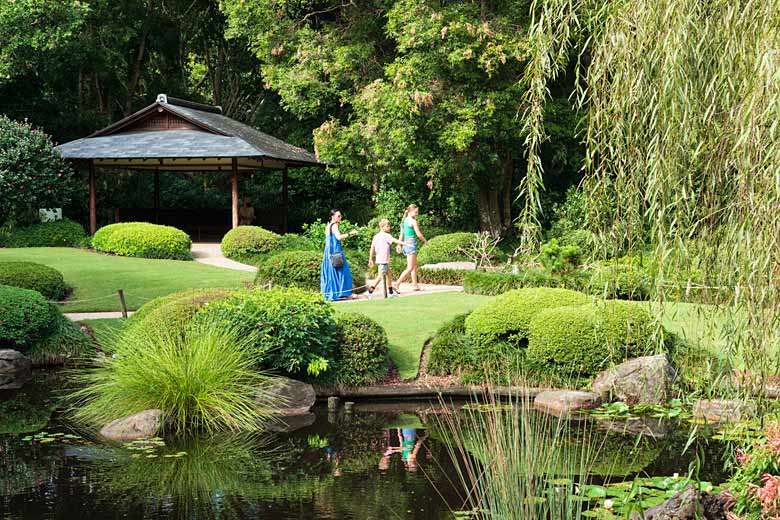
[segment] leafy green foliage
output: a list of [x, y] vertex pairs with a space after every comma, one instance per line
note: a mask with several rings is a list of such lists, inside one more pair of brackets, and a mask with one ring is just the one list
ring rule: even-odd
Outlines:
[[512, 290], [498, 296], [486, 304], [473, 311], [465, 321], [465, 331], [479, 345], [486, 345], [497, 341], [506, 340], [514, 344], [519, 344], [527, 339], [530, 323], [534, 316], [545, 309], [570, 305], [586, 304], [590, 298], [585, 294], [565, 289], [553, 288], [526, 288]]
[[66, 365], [73, 363], [85, 363], [95, 353], [95, 347], [91, 338], [75, 323], [68, 318], [58, 313], [51, 334], [35, 341], [30, 347], [25, 350], [25, 354], [30, 358], [34, 366]]
[[730, 493], [735, 499], [731, 512], [737, 518], [748, 520], [760, 520], [768, 518], [780, 511], [780, 459], [777, 454], [780, 449], [780, 422], [776, 418], [767, 422], [764, 432], [756, 439], [744, 448], [737, 451], [736, 461], [733, 465], [735, 472], [728, 484]]
[[44, 265], [31, 262], [0, 262], [0, 285], [5, 285], [23, 288], [37, 291], [49, 300], [59, 300], [64, 297], [66, 288], [65, 282], [61, 273], [54, 269]]
[[[342, 247], [350, 249], [368, 252], [374, 235], [378, 230], [373, 227], [355, 225], [344, 218], [339, 224], [339, 231], [343, 234], [355, 231], [358, 235], [348, 237], [342, 240]], [[317, 245], [316, 248], [321, 250], [325, 244], [327, 223], [320, 220], [303, 225], [303, 236], [311, 242]]]
[[191, 260], [191, 241], [188, 235], [182, 231], [172, 227], [140, 222], [123, 223], [111, 224], [99, 229], [95, 234], [92, 240], [92, 245], [96, 250], [115, 254], [121, 256], [125, 256], [164, 259]]
[[221, 300], [212, 302], [197, 314], [197, 319], [212, 320], [226, 327], [238, 330], [243, 336], [252, 337], [252, 350], [263, 356], [263, 367], [294, 376], [304, 376], [309, 363], [320, 358], [333, 361], [336, 344], [336, 327], [332, 306], [325, 302], [319, 294], [295, 288], [239, 291]]
[[473, 354], [469, 340], [465, 333], [465, 320], [469, 313], [457, 316], [442, 326], [430, 341], [427, 363], [425, 368], [427, 373], [433, 375], [444, 375], [455, 374], [470, 369], [474, 364]]
[[269, 256], [260, 263], [255, 281], [255, 285], [264, 285], [269, 283], [275, 286], [286, 287], [297, 287], [312, 291], [320, 291], [320, 274], [322, 259], [322, 254], [315, 251], [284, 251]]
[[475, 233], [468, 233], [460, 232], [441, 235], [430, 239], [428, 243], [421, 246], [418, 255], [418, 263], [422, 265], [442, 262], [461, 261], [469, 260], [465, 253], [472, 249], [475, 242]]
[[225, 298], [234, 292], [232, 290], [219, 288], [211, 288], [209, 289], [194, 289], [157, 298], [142, 306], [130, 319], [128, 325], [132, 327], [139, 326], [147, 329], [154, 330], [166, 327], [178, 327], [182, 329], [186, 328], [200, 308], [212, 302]]
[[20, 347], [29, 346], [36, 341], [49, 335], [57, 321], [58, 311], [37, 291], [4, 285], [0, 285], [0, 346]]
[[389, 363], [388, 344], [387, 336], [383, 328], [373, 320], [364, 315], [356, 313], [344, 313], [338, 315], [337, 321], [338, 361], [336, 379], [339, 383], [350, 386], [369, 385], [379, 382], [387, 376]]
[[466, 273], [463, 282], [464, 290], [471, 294], [496, 295], [504, 293], [510, 290], [526, 287], [555, 287], [581, 291], [587, 284], [589, 278], [581, 269], [565, 273], [551, 273], [545, 269], [530, 267], [520, 270], [518, 274], [498, 272], [490, 272], [472, 271]]
[[30, 214], [35, 214], [39, 208], [61, 207], [68, 202], [74, 193], [73, 171], [55, 150], [49, 136], [25, 123], [16, 123], [4, 115], [0, 115], [0, 224], [12, 217], [23, 222], [30, 219]]
[[576, 268], [579, 262], [581, 254], [580, 248], [576, 245], [560, 245], [557, 239], [552, 239], [541, 246], [541, 253], [539, 257], [540, 263], [548, 270], [554, 273], [566, 272]]
[[652, 293], [652, 286], [653, 280], [645, 268], [641, 266], [638, 260], [632, 257], [625, 257], [614, 260], [599, 267], [592, 274], [589, 285], [589, 289], [593, 293], [606, 298], [615, 298], [631, 300], [649, 300]]
[[78, 223], [68, 219], [37, 224], [27, 227], [13, 229], [5, 239], [3, 245], [10, 248], [29, 247], [77, 247], [85, 245], [88, 240], [83, 227]]
[[240, 226], [229, 231], [223, 238], [221, 244], [221, 249], [224, 256], [238, 261], [245, 260], [274, 251], [279, 246], [280, 236], [272, 232], [257, 226]]

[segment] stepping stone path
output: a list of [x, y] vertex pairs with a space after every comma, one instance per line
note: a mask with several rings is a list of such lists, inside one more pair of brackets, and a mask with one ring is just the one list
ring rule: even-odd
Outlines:
[[580, 411], [588, 410], [596, 408], [601, 405], [601, 398], [597, 393], [571, 390], [549, 390], [541, 392], [537, 395], [534, 401], [534, 409], [559, 417], [576, 418]]

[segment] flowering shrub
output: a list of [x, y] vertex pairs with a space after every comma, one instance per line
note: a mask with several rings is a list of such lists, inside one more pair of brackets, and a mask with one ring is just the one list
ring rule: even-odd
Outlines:
[[738, 450], [737, 455], [738, 468], [729, 485], [731, 498], [729, 511], [727, 516], [728, 520], [780, 520], [780, 420], [768, 423], [766, 428], [765, 437], [755, 442], [745, 450]]

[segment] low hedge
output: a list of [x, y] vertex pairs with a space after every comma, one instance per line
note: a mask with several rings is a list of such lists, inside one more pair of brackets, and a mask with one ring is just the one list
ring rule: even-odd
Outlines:
[[542, 268], [527, 268], [522, 270], [517, 274], [501, 272], [468, 271], [464, 277], [463, 284], [465, 292], [472, 294], [491, 295], [502, 294], [510, 290], [527, 287], [554, 287], [570, 289], [579, 291], [587, 287], [590, 278], [588, 274], [579, 270], [563, 274], [553, 274]]
[[78, 223], [68, 219], [43, 223], [23, 228], [15, 229], [5, 238], [3, 246], [11, 248], [40, 247], [80, 247], [88, 243], [88, 238], [82, 226]]
[[528, 359], [530, 364], [554, 375], [565, 377], [592, 377], [609, 366], [631, 358], [652, 353], [652, 315], [638, 303], [618, 300], [609, 300], [603, 303], [548, 308], [538, 313], [531, 321], [529, 328]]
[[457, 316], [442, 326], [431, 340], [429, 346], [429, 351], [425, 371], [432, 375], [448, 375], [466, 371], [473, 366], [473, 354], [470, 341], [465, 334], [465, 321], [468, 313]]
[[60, 300], [65, 296], [66, 286], [63, 276], [60, 272], [48, 266], [31, 262], [0, 262], [0, 285], [6, 285], [38, 291], [49, 300]]
[[92, 245], [96, 250], [123, 256], [163, 259], [192, 260], [191, 249], [191, 240], [186, 233], [173, 227], [141, 222], [128, 222], [108, 225], [98, 230], [92, 239]]
[[269, 253], [277, 249], [280, 245], [281, 237], [277, 234], [258, 226], [240, 226], [229, 231], [223, 238], [221, 244], [221, 251], [225, 257], [239, 261], [244, 260], [249, 260], [253, 257]]
[[45, 297], [37, 291], [4, 285], [0, 285], [0, 347], [20, 347], [29, 346], [36, 341], [49, 335], [53, 330], [59, 313], [55, 307], [47, 301]]
[[194, 289], [171, 294], [153, 299], [141, 307], [129, 320], [128, 327], [141, 326], [156, 329], [167, 327], [183, 328], [202, 307], [210, 303], [227, 297], [234, 292], [230, 289], [218, 288], [207, 288], [205, 289]]
[[473, 247], [476, 235], [474, 233], [462, 232], [440, 235], [430, 239], [428, 243], [421, 246], [418, 253], [418, 264], [421, 265], [444, 262], [459, 261], [467, 261], [468, 257], [464, 254], [463, 250], [468, 251]]
[[591, 276], [589, 284], [590, 292], [601, 297], [645, 301], [649, 300], [652, 292], [652, 278], [644, 268], [633, 262], [614, 262], [596, 269]]
[[498, 296], [486, 304], [473, 311], [465, 321], [465, 329], [468, 336], [478, 345], [486, 345], [497, 341], [506, 340], [513, 344], [521, 344], [527, 337], [530, 322], [541, 310], [556, 307], [584, 304], [589, 301], [590, 297], [582, 293], [566, 289], [554, 288], [524, 288], [512, 290]]
[[261, 285], [269, 284], [282, 287], [297, 287], [312, 291], [320, 291], [320, 273], [322, 262], [322, 253], [314, 251], [297, 251], [293, 250], [276, 253], [266, 258], [259, 265], [254, 284]]
[[388, 340], [385, 330], [373, 320], [363, 315], [356, 313], [344, 313], [337, 316], [337, 340], [338, 344], [336, 373], [334, 378], [339, 383], [351, 386], [368, 385], [376, 383], [384, 379], [388, 373], [389, 361]]

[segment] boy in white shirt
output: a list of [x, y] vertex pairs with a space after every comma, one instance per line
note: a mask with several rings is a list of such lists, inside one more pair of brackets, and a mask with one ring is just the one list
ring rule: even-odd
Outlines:
[[390, 223], [388, 219], [382, 219], [379, 223], [379, 227], [380, 231], [373, 237], [369, 255], [369, 269], [375, 265], [374, 259], [376, 254], [376, 264], [378, 268], [378, 276], [368, 287], [368, 298], [372, 299], [374, 290], [384, 277], [386, 281], [386, 287], [388, 292], [388, 296], [392, 298], [396, 296], [392, 284], [392, 278], [389, 267], [390, 252], [390, 248], [393, 243], [403, 246], [404, 243], [394, 238], [389, 232], [391, 229]]

